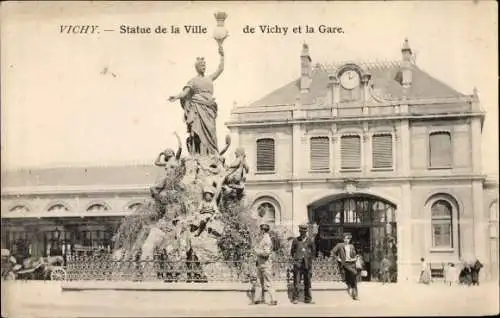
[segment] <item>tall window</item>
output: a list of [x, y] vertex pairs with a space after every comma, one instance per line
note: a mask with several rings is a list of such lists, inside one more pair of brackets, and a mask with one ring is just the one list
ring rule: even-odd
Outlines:
[[373, 135], [372, 140], [372, 168], [386, 168], [388, 169], [393, 168], [393, 151], [392, 134], [379, 134]]
[[107, 231], [97, 230], [87, 230], [78, 233], [78, 237], [77, 241], [80, 248], [83, 247], [83, 250], [92, 250], [94, 251], [99, 250], [103, 250], [109, 252], [111, 251], [112, 245], [111, 239], [113, 234], [111, 231], [105, 230]]
[[312, 137], [310, 140], [310, 158], [311, 170], [329, 170], [330, 156], [330, 146], [329, 137]]
[[262, 172], [271, 172], [275, 171], [275, 143], [274, 139], [268, 138], [264, 138], [266, 139], [261, 139], [257, 140], [257, 171]]
[[431, 207], [432, 238], [432, 246], [435, 248], [453, 248], [452, 213], [452, 208], [451, 204], [447, 201], [443, 200], [437, 200]]
[[341, 136], [341, 169], [361, 169], [361, 140], [360, 136]]
[[429, 139], [429, 166], [432, 168], [447, 168], [451, 167], [452, 163], [452, 149], [451, 134], [448, 132], [435, 132], [430, 134]]

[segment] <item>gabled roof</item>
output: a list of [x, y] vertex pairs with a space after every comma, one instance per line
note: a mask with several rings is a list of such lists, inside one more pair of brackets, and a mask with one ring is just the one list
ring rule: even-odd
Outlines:
[[[444, 83], [438, 80], [419, 68], [415, 64], [411, 64], [412, 74], [412, 84], [409, 89], [405, 89], [397, 79], [398, 74], [401, 70], [401, 61], [384, 61], [382, 62], [369, 62], [353, 63], [359, 66], [365, 71], [371, 74], [371, 84], [372, 88], [385, 98], [397, 100], [404, 97], [411, 99], [446, 98], [461, 97], [465, 96]], [[313, 103], [316, 98], [325, 96], [327, 92], [328, 78], [329, 75], [335, 73], [338, 68], [350, 62], [332, 64], [331, 65], [317, 64], [312, 71], [312, 79], [309, 91], [303, 97], [304, 103]], [[300, 94], [300, 78], [299, 78], [277, 89], [260, 99], [250, 104], [249, 107], [288, 105], [294, 104]]]

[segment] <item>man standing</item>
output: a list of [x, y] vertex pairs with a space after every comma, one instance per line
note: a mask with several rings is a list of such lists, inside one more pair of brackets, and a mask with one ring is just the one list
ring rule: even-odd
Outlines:
[[257, 259], [256, 263], [257, 267], [257, 282], [258, 286], [257, 291], [261, 291], [260, 293], [256, 293], [256, 295], [260, 295], [261, 300], [253, 300], [253, 304], [260, 304], [265, 303], [265, 293], [267, 292], [269, 295], [270, 301], [269, 305], [277, 306], [277, 302], [274, 298], [274, 292], [272, 288], [271, 278], [272, 276], [272, 264], [271, 260], [272, 248], [272, 241], [270, 235], [269, 236], [270, 226], [267, 224], [260, 224], [260, 231], [261, 237], [254, 251], [256, 255]]
[[299, 284], [302, 276], [304, 285], [304, 302], [308, 304], [313, 304], [311, 293], [312, 263], [313, 258], [315, 255], [315, 248], [313, 240], [307, 236], [308, 225], [303, 224], [299, 226], [299, 236], [293, 239], [291, 250], [291, 256], [293, 260], [293, 282], [294, 286], [293, 293], [293, 303], [297, 305], [299, 294]]
[[389, 283], [390, 283], [390, 270], [391, 264], [387, 257], [385, 255], [384, 258], [382, 260], [380, 265], [381, 269], [380, 269], [382, 284]]
[[357, 276], [356, 259], [356, 253], [354, 245], [353, 246], [350, 242], [353, 236], [349, 233], [344, 233], [344, 243], [339, 243], [333, 248], [332, 253], [336, 257], [340, 267], [344, 272], [344, 279], [346, 284], [348, 288], [348, 293], [354, 300], [358, 300]]
[[479, 286], [479, 273], [481, 269], [483, 266], [483, 265], [476, 257], [476, 260], [474, 264], [472, 265], [471, 270], [472, 285], [476, 285]]

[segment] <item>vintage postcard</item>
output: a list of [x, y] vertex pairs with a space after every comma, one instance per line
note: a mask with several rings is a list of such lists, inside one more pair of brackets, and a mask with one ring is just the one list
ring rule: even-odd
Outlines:
[[5, 1], [1, 6], [1, 308], [4, 317], [279, 316], [380, 316], [493, 315], [499, 313], [498, 132], [498, 3], [493, 1], [403, 1], [275, 2], [239, 1], [181, 2], [132, 1], [28, 2]]

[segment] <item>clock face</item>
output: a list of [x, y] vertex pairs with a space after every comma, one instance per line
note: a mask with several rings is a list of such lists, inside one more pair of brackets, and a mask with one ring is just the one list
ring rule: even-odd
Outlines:
[[350, 70], [346, 70], [348, 71], [343, 72], [340, 78], [341, 85], [346, 89], [350, 90], [353, 89], [359, 85], [360, 79], [359, 75], [356, 71]]

